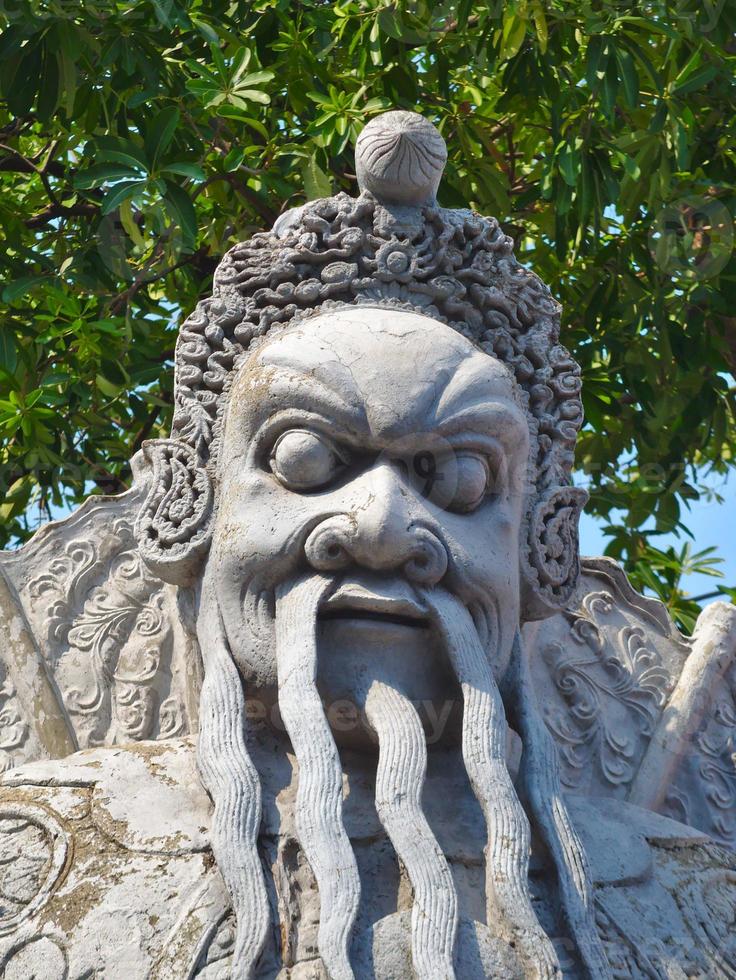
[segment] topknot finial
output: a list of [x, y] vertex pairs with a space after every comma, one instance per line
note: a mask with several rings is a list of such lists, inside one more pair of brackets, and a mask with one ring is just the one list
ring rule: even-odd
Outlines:
[[443, 137], [431, 122], [415, 112], [397, 110], [387, 112], [371, 120], [361, 132], [356, 145], [356, 170], [360, 191], [369, 191], [380, 200], [398, 204], [418, 206], [434, 201], [447, 158], [446, 146]]

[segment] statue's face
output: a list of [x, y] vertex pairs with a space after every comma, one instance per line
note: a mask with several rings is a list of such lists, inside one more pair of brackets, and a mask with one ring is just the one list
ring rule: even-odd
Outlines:
[[510, 371], [449, 327], [414, 313], [351, 307], [313, 318], [279, 333], [250, 356], [234, 381], [219, 452], [218, 501], [208, 571], [214, 581], [229, 645], [251, 693], [275, 684], [274, 588], [315, 569], [330, 578], [331, 587], [319, 611], [318, 683], [332, 721], [341, 714], [330, 710], [335, 701], [356, 699], [359, 688], [376, 676], [390, 680], [437, 718], [460, 693], [441, 644], [431, 627], [422, 596], [427, 589], [446, 589], [468, 606], [497, 674], [504, 671], [519, 618], [519, 544], [529, 452], [529, 427]]

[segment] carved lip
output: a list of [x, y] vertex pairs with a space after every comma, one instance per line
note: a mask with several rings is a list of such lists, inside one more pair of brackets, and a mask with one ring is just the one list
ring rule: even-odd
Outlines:
[[364, 582], [355, 581], [343, 582], [325, 602], [320, 610], [320, 616], [325, 619], [358, 619], [380, 621], [421, 628], [427, 625], [427, 610], [412, 595], [408, 585], [395, 580], [391, 582], [381, 582], [381, 591]]

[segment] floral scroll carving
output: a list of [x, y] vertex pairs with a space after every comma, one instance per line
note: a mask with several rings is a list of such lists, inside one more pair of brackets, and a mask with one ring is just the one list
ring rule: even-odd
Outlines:
[[15, 686], [12, 681], [2, 660], [0, 660], [0, 773], [14, 766], [14, 753], [24, 745], [28, 737], [29, 727], [23, 715]]
[[[681, 636], [663, 604], [634, 592], [620, 567], [606, 558], [583, 558], [581, 584], [565, 611], [542, 624], [528, 639], [534, 648], [534, 680], [548, 729], [557, 744], [564, 787], [573, 792], [628, 800], [702, 830], [718, 841], [733, 846], [736, 841], [736, 665], [724, 651], [712, 679], [687, 679], [685, 667], [694, 663], [694, 639]], [[659, 751], [674, 759], [661, 795], [642, 801], [642, 788], [654, 791], [642, 765]], [[662, 718], [682, 690], [683, 678], [697, 696], [691, 722], [680, 731]], [[651, 777], [655, 781], [662, 768], [655, 766]]]
[[672, 676], [641, 626], [631, 625], [604, 628], [602, 624], [615, 607], [616, 599], [609, 591], [588, 593], [584, 598], [578, 615], [571, 616], [566, 642], [553, 641], [542, 648], [542, 656], [562, 703], [548, 707], [545, 720], [558, 745], [562, 762], [562, 781], [571, 789], [578, 789], [584, 776], [593, 765], [603, 781], [613, 787], [625, 787], [633, 779], [645, 747], [674, 683]]
[[678, 778], [666, 797], [663, 812], [675, 819], [703, 828], [716, 839], [732, 846], [736, 845], [736, 670], [732, 668], [717, 696], [713, 710], [693, 736], [691, 745]]
[[733, 842], [736, 838], [736, 715], [733, 696], [719, 703], [708, 726], [697, 737], [696, 744], [699, 751], [698, 770], [705, 784], [705, 795], [710, 805], [714, 836]]
[[166, 604], [165, 585], [148, 571], [138, 552], [131, 521], [120, 517], [112, 526], [117, 545], [112, 554], [103, 555], [95, 538], [71, 541], [48, 563], [47, 570], [30, 581], [27, 590], [34, 610], [44, 609], [47, 654], [81, 747], [180, 734], [184, 727], [182, 707], [171, 688], [172, 624]]

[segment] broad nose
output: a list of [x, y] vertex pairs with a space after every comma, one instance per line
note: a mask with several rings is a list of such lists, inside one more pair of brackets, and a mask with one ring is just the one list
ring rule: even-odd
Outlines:
[[364, 502], [357, 501], [351, 512], [338, 514], [327, 518], [312, 531], [305, 544], [306, 559], [318, 571], [337, 571], [346, 569], [354, 564], [376, 571], [402, 572], [411, 582], [431, 587], [441, 580], [447, 570], [448, 558], [445, 546], [425, 520], [418, 524], [409, 504], [414, 493], [403, 485], [399, 476], [389, 464], [380, 464], [370, 471]]

